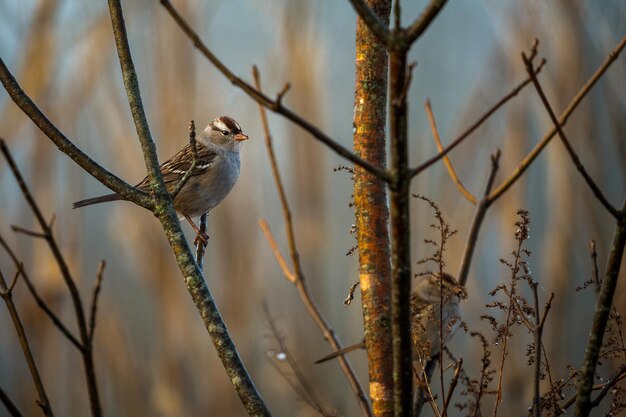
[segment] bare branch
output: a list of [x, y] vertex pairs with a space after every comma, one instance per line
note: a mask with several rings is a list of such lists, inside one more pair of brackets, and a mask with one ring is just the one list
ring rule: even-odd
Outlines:
[[406, 30], [405, 39], [406, 44], [410, 45], [416, 41], [421, 36], [434, 20], [447, 2], [447, 0], [431, 0], [430, 4], [426, 7], [418, 19], [413, 22]]
[[286, 279], [292, 284], [296, 285], [298, 278], [294, 275], [286, 261], [279, 247], [269, 226], [269, 225], [265, 219], [260, 219], [259, 224], [274, 255]]
[[382, 44], [388, 48], [394, 39], [388, 27], [373, 11], [364, 0], [349, 0], [351, 4], [359, 16], [370, 30]]
[[473, 218], [471, 227], [469, 232], [459, 270], [458, 278], [461, 285], [465, 287], [469, 274], [469, 270], [478, 238], [479, 232], [483, 221], [490, 204], [488, 197], [494, 182], [496, 174], [499, 168], [500, 149], [491, 155], [491, 164], [487, 182], [483, 196], [479, 202]]
[[447, 411], [451, 401], [454, 392], [458, 383], [463, 363], [463, 359], [461, 357], [456, 364], [455, 371], [451, 380], [449, 390], [445, 398], [443, 406], [443, 412], [447, 414]]
[[[124, 181], [98, 164], [69, 140], [39, 109], [36, 105], [24, 92], [0, 57], [0, 80], [8, 94], [17, 105], [50, 140], [56, 145], [58, 149], [69, 157], [96, 179], [113, 191], [121, 195], [125, 198], [147, 209], [152, 209], [152, 198], [146, 193], [137, 189]], [[0, 146], [5, 147], [4, 140], [0, 138]]]
[[[19, 339], [21, 348], [23, 352], [37, 392], [39, 404], [45, 416], [50, 417], [54, 416], [47, 394], [44, 387], [34, 358], [27, 338], [25, 330], [16, 307], [12, 299], [12, 293], [7, 287], [4, 276], [0, 269], [0, 293], [5, 303]], [[4, 391], [0, 390], [0, 399], [12, 416], [19, 416], [21, 415]], [[0, 240], [4, 246], [4, 241]]]
[[11, 225], [11, 228], [14, 232], [37, 238], [41, 238], [45, 239], [48, 237], [45, 233], [33, 231], [21, 227], [16, 225]]
[[234, 85], [239, 88], [255, 101], [266, 108], [283, 116], [311, 134], [315, 138], [330, 148], [339, 155], [364, 168], [379, 178], [389, 182], [391, 177], [389, 173], [383, 168], [370, 163], [364, 160], [328, 136], [312, 123], [305, 119], [281, 104], [280, 100], [273, 100], [251, 85], [237, 76], [215, 56], [198, 35], [172, 5], [169, 0], [161, 0], [161, 3], [184, 33], [193, 43], [196, 48]]
[[[565, 126], [570, 116], [584, 98], [599, 79], [603, 76], [606, 71], [617, 58], [626, 45], [626, 35], [611, 52], [605, 61], [596, 71], [578, 92], [558, 119], [558, 123], [561, 127]], [[514, 171], [511, 176], [504, 181], [493, 192], [489, 198], [492, 202], [496, 200], [514, 184], [541, 152], [557, 132], [556, 128], [552, 128], [541, 140], [518, 166]]]
[[[264, 128], [266, 149], [269, 157], [273, 175], [279, 194], [284, 219], [286, 226], [286, 231], [293, 271], [288, 266], [267, 224], [263, 219], [259, 222], [286, 278], [296, 286], [301, 299], [310, 315], [323, 334], [326, 340], [335, 351], [339, 350], [342, 346], [334, 331], [321, 313], [318, 306], [314, 301], [308, 289], [300, 261], [295, 236], [291, 212], [282, 181], [280, 172], [273, 149], [272, 138], [264, 106], [259, 105], [261, 120]], [[356, 397], [364, 416], [371, 416], [371, 411], [362, 387], [349, 362], [344, 357], [340, 357], [339, 362], [346, 377]], [[258, 69], [254, 66], [253, 75], [257, 89], [261, 92], [261, 84]]]
[[103, 279], [103, 276], [106, 265], [106, 261], [102, 260], [99, 265], [93, 292], [92, 297], [90, 312], [90, 316], [89, 323], [90, 321], [89, 334], [89, 343], [93, 345], [96, 324], [97, 308], [99, 296]]
[[326, 417], [332, 415], [327, 408], [322, 402], [311, 385], [310, 385], [287, 346], [284, 338], [281, 334], [269, 309], [267, 302], [263, 302], [262, 307], [271, 329], [273, 335], [280, 347], [280, 353], [284, 354], [287, 363], [293, 372], [299, 384], [299, 386], [291, 381], [287, 376], [281, 373], [299, 397], [320, 414]]
[[41, 308], [59, 330], [79, 351], [83, 351], [83, 345], [72, 333], [61, 320], [50, 308], [38, 293], [36, 289], [24, 267], [22, 262], [17, 257], [17, 256], [2, 236], [0, 234], [0, 246], [2, 246], [12, 260], [22, 277], [39, 308]]
[[5, 406], [11, 417], [23, 417], [23, 415], [17, 407], [12, 401], [3, 389], [0, 386], [0, 400]]
[[[202, 271], [203, 265], [203, 260], [205, 252], [206, 245], [202, 239], [197, 239], [196, 244], [196, 262]], [[207, 222], [208, 214], [204, 213], [200, 218], [199, 229], [200, 233], [199, 236], [203, 236], [206, 232], [207, 228]]]
[[150, 181], [155, 193], [155, 213], [161, 222], [184, 279], [186, 287], [192, 298], [208, 332], [219, 357], [236, 391], [249, 415], [260, 416], [270, 416], [271, 414], [257, 390], [240, 357], [201, 272], [196, 262], [183, 233], [170, 197], [166, 190], [160, 170], [156, 153], [142, 105], [139, 88], [126, 33], [120, 0], [109, 0], [109, 7], [118, 54], [124, 77], [126, 91], [138, 134], [142, 147]]
[[600, 189], [595, 183], [588, 173], [564, 132], [548, 100], [534, 71], [532, 59], [528, 58], [522, 51], [522, 58], [525, 64], [526, 68], [541, 99], [554, 125], [559, 136], [574, 164], [596, 197], [605, 208], [617, 219], [620, 215], [618, 211], [606, 198]]
[[192, 162], [190, 166], [176, 186], [174, 190], [170, 193], [172, 201], [174, 200], [180, 191], [187, 182], [191, 176], [197, 165], [198, 159], [197, 149], [196, 142], [196, 135], [195, 124], [192, 119], [189, 124], [189, 141], [191, 146], [192, 154]]
[[[479, 202], [477, 199], [464, 185], [458, 177], [456, 172], [449, 158], [446, 154], [443, 158], [443, 161], [451, 178], [463, 196], [470, 202], [475, 205]], [[425, 108], [431, 128], [432, 133], [436, 143], [438, 152], [443, 152], [443, 147], [433, 112], [431, 107], [430, 100], [427, 99], [425, 103]]]
[[581, 370], [578, 384], [575, 414], [576, 417], [586, 417], [591, 409], [590, 396], [593, 384], [595, 372], [603, 339], [614, 298], [618, 277], [626, 243], [626, 197], [622, 205], [621, 213], [617, 222], [604, 276], [596, 303], [594, 317], [585, 352], [585, 358]]
[[347, 296], [344, 300], [344, 305], [348, 306], [349, 305], [350, 305], [354, 297], [354, 293], [357, 287], [359, 286], [360, 282], [361, 281], [356, 281], [350, 288]]
[[[513, 90], [503, 97], [493, 106], [488, 110], [475, 122], [439, 153], [410, 171], [410, 175], [413, 176], [417, 175], [441, 159], [457, 146], [470, 135], [487, 120], [501, 107], [507, 102], [514, 97], [527, 85], [531, 83], [530, 77], [529, 77], [513, 89]], [[537, 75], [541, 70], [544, 62], [537, 67], [536, 71]]]

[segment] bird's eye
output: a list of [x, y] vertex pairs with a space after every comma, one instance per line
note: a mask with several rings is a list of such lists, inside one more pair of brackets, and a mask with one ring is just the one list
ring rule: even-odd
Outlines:
[[227, 136], [228, 135], [228, 131], [221, 131], [221, 133], [223, 136]]

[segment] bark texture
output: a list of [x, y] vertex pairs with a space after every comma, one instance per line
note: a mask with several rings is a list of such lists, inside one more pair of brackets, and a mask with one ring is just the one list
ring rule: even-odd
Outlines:
[[[389, 212], [385, 182], [356, 165], [355, 171], [354, 196], [360, 271], [360, 282], [369, 374], [369, 388], [373, 416], [393, 416], [393, 396], [391, 328], [390, 249], [388, 225]], [[388, 55], [384, 46], [380, 44], [362, 20], [358, 17], [356, 35], [356, 72], [354, 126], [354, 149], [360, 157], [382, 168], [386, 165], [385, 135], [388, 69]], [[390, 0], [370, 0], [369, 5], [382, 21], [388, 24], [391, 5]]]

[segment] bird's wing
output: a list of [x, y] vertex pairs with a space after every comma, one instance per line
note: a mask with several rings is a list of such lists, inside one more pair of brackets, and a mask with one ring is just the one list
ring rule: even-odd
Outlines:
[[[193, 152], [190, 144], [188, 144], [171, 158], [163, 163], [160, 168], [165, 183], [168, 183], [180, 181], [181, 179], [190, 168], [193, 160]], [[214, 150], [204, 146], [197, 145], [197, 163], [191, 175], [199, 175], [205, 173], [215, 161], [217, 155]], [[136, 186], [139, 188], [146, 188], [149, 182], [147, 176]]]

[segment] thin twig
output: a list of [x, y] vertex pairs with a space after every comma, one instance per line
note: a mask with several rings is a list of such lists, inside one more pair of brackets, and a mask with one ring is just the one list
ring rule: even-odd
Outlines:
[[[626, 35], [611, 52], [608, 57], [573, 98], [561, 115], [559, 116], [558, 123], [561, 127], [565, 126], [569, 118], [573, 112], [595, 84], [600, 79], [626, 46]], [[552, 128], [523, 160], [509, 177], [500, 184], [493, 192], [489, 198], [492, 202], [496, 200], [508, 190], [526, 170], [537, 157], [557, 132], [556, 128]], [[528, 79], [529, 83], [532, 80]]]
[[271, 230], [269, 225], [265, 219], [260, 219], [259, 224], [270, 247], [286, 279], [292, 284], [296, 285], [297, 279], [293, 272], [291, 270], [279, 247]]
[[[533, 329], [535, 349], [535, 364], [534, 387], [533, 409], [535, 417], [541, 417], [541, 395], [540, 391], [541, 375], [541, 359], [543, 347], [542, 340], [543, 331], [546, 319], [551, 306], [552, 301], [554, 298], [554, 293], [552, 293], [544, 307], [541, 319], [539, 315], [539, 307], [538, 284], [537, 282], [532, 282], [531, 287], [534, 301], [535, 317], [535, 323]], [[526, 319], [525, 315], [522, 316]]]
[[595, 288], [596, 296], [600, 290], [600, 286], [601, 282], [600, 281], [597, 260], [598, 255], [596, 249], [596, 244], [595, 240], [590, 240], [590, 255], [592, 259], [592, 278], [595, 284]]
[[409, 45], [413, 44], [425, 31], [435, 19], [447, 2], [447, 0], [431, 0], [430, 4], [426, 7], [420, 16], [406, 29], [405, 42]]
[[[8, 163], [11, 170], [25, 199], [38, 222], [50, 250], [59, 268], [61, 275], [70, 295], [79, 332], [80, 342], [69, 337], [69, 330], [65, 334], [81, 353], [92, 417], [98, 417], [102, 416], [102, 411], [95, 372], [95, 364], [93, 358], [93, 353], [89, 340], [89, 334], [86, 316], [79, 290], [50, 227], [53, 222], [47, 222], [27, 185], [8, 148], [0, 139], [0, 149]], [[65, 326], [60, 327], [60, 320], [55, 321], [54, 316], [48, 308], [48, 314], [61, 331]], [[32, 284], [28, 286], [34, 296], [33, 288]], [[29, 282], [25, 273], [24, 275], [25, 282]], [[45, 303], [39, 305], [45, 306]]]
[[[8, 311], [17, 333], [21, 348], [23, 352], [38, 395], [38, 403], [46, 417], [53, 417], [53, 412], [33, 355], [26, 334], [25, 330], [16, 307], [12, 298], [12, 292], [7, 287], [2, 271], [0, 271], [0, 293], [7, 307]], [[15, 413], [17, 409], [6, 394], [0, 388], [0, 399], [5, 405], [7, 409], [11, 412], [13, 416], [20, 416], [19, 412]]]
[[[51, 141], [65, 154], [96, 179], [113, 191], [147, 209], [152, 209], [152, 198], [146, 193], [127, 183], [98, 164], [69, 140], [41, 111], [31, 99], [27, 96], [0, 57], [0, 80], [8, 94], [16, 104]], [[0, 145], [4, 147], [4, 140], [0, 138]]]
[[14, 277], [11, 282], [6, 292], [2, 292], [2, 296], [10, 295], [13, 291], [15, 286], [17, 283], [18, 279], [21, 274], [21, 272], [19, 269], [14, 275]]
[[17, 257], [17, 256], [5, 240], [0, 233], [0, 244], [5, 250], [13, 262], [20, 273], [29, 291], [35, 300], [38, 306], [51, 320], [58, 329], [80, 352], [83, 348], [82, 344], [65, 325], [62, 321], [50, 308], [38, 293], [23, 265], [23, 264]]
[[180, 191], [188, 181], [196, 167], [198, 162], [198, 156], [196, 142], [196, 135], [195, 124], [192, 119], [189, 124], [189, 140], [192, 152], [192, 162], [190, 166], [176, 186], [174, 190], [170, 194], [173, 201]]
[[[206, 246], [202, 239], [197, 239], [196, 250], [196, 261], [199, 267], [202, 271], [203, 267], [203, 260], [205, 253]], [[206, 233], [207, 227], [207, 220], [209, 214], [205, 213], [200, 216], [199, 228], [201, 237], [203, 233]]]
[[344, 147], [323, 132], [316, 126], [282, 104], [281, 101], [273, 100], [250, 84], [238, 77], [223, 63], [218, 58], [206, 45], [183, 17], [178, 12], [168, 0], [161, 0], [161, 3], [186, 36], [191, 40], [196, 48], [235, 86], [239, 88], [257, 103], [274, 112], [280, 114], [300, 127], [341, 156], [362, 167], [377, 177], [389, 182], [391, 177], [388, 171], [364, 160], [348, 149]]
[[458, 278], [461, 285], [465, 286], [469, 275], [469, 271], [481, 226], [487, 211], [491, 203], [488, 197], [494, 182], [496, 174], [499, 168], [499, 160], [501, 153], [499, 149], [491, 156], [491, 163], [487, 181], [483, 195], [476, 208], [469, 234], [468, 235], [459, 270]]
[[406, 101], [410, 88], [412, 80], [413, 70], [417, 66], [417, 62], [415, 61], [408, 65], [405, 85], [399, 97], [394, 100], [393, 105]]
[[98, 270], [96, 277], [96, 281], [92, 295], [90, 314], [89, 323], [90, 321], [89, 332], [89, 342], [93, 345], [94, 336], [95, 332], [97, 311], [97, 307], [102, 284], [104, 271], [106, 266], [106, 261], [102, 260], [99, 265]]
[[284, 338], [280, 332], [270, 311], [267, 302], [263, 302], [262, 307], [273, 334], [280, 347], [280, 353], [283, 353], [288, 364], [292, 370], [300, 386], [291, 383], [290, 379], [283, 375], [288, 382], [292, 387], [298, 396], [315, 410], [323, 416], [327, 416], [331, 415], [314, 390], [299, 367], [297, 362], [286, 345]]
[[[265, 109], [259, 102], [259, 109], [265, 135], [265, 142], [276, 186], [278, 191], [286, 229], [289, 250], [293, 271], [289, 267], [283, 257], [267, 224], [263, 219], [259, 222], [286, 278], [296, 286], [301, 299], [310, 315], [334, 351], [341, 349], [341, 344], [333, 329], [322, 315], [317, 305], [312, 298], [308, 288], [299, 258], [291, 212], [272, 145], [272, 139]], [[355, 373], [347, 359], [342, 356], [337, 359], [356, 397], [364, 416], [371, 416], [371, 410], [363, 389]], [[257, 90], [261, 91], [260, 75], [257, 68], [253, 66], [253, 75]]]
[[370, 30], [382, 44], [388, 48], [393, 38], [391, 32], [387, 26], [372, 10], [364, 0], [349, 0], [351, 4], [359, 16]]
[[551, 105], [548, 100], [538, 79], [534, 71], [532, 59], [528, 58], [524, 52], [522, 52], [522, 58], [527, 70], [552, 122], [555, 127], [559, 137], [564, 145], [574, 164], [600, 203], [616, 218], [620, 216], [619, 212], [606, 198], [600, 189], [588, 173], [564, 132], [562, 127]]
[[0, 386], [0, 402], [2, 402], [9, 413], [12, 417], [23, 417], [23, 415], [17, 407], [3, 389]]
[[348, 306], [349, 305], [350, 305], [354, 297], [354, 293], [357, 287], [359, 286], [360, 282], [358, 279], [350, 288], [347, 296], [344, 300], [344, 305]]
[[462, 367], [463, 361], [461, 357], [456, 365], [455, 371], [453, 377], [451, 381], [447, 395], [445, 399], [443, 407], [444, 413], [446, 413], [451, 401], [453, 394], [458, 383]]
[[[605, 384], [596, 384], [592, 386], [591, 391], [603, 390], [592, 402], [594, 407], [598, 405], [602, 399], [610, 390], [614, 386], [619, 382], [626, 378], [626, 364], [623, 364], [608, 380]], [[570, 407], [575, 403], [577, 398], [577, 394], [574, 394], [569, 398], [561, 404], [560, 409], [566, 410]]]
[[[468, 190], [458, 177], [458, 176], [448, 156], [446, 154], [443, 158], [444, 165], [445, 165], [451, 178], [463, 196], [474, 205], [478, 204], [478, 199]], [[431, 128], [432, 134], [437, 146], [437, 150], [441, 153], [443, 151], [443, 147], [439, 133], [429, 99], [427, 99], [425, 103], [425, 108]]]
[[[441, 159], [468, 137], [497, 111], [501, 107], [520, 92], [526, 85], [530, 84], [532, 80], [528, 77], [510, 92], [499, 100], [496, 104], [489, 109], [475, 122], [440, 152], [410, 171], [410, 175], [413, 176], [417, 175]], [[536, 69], [537, 74], [540, 72], [545, 62], [542, 62]]]
[[37, 238], [41, 238], [46, 239], [47, 237], [45, 233], [33, 231], [27, 229], [16, 225], [11, 225], [11, 228], [14, 232]]

